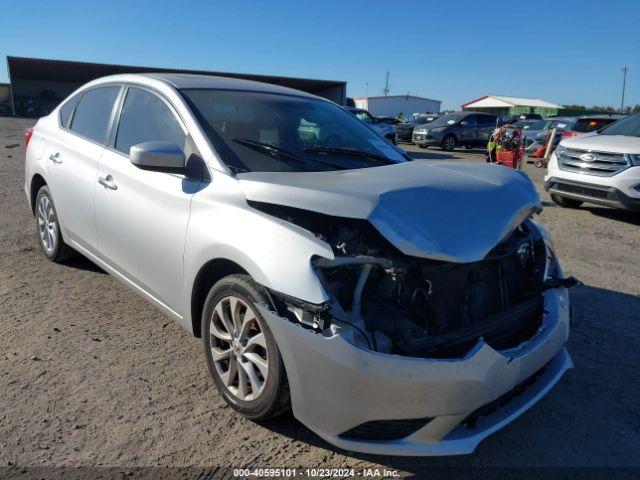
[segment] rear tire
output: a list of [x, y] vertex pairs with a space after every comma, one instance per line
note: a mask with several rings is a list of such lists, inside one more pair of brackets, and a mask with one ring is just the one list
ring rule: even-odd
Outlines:
[[36, 195], [35, 206], [36, 232], [41, 249], [47, 258], [53, 262], [60, 263], [67, 261], [77, 255], [75, 251], [65, 243], [61, 230], [60, 224], [54, 202], [51, 194], [47, 185], [43, 185]]
[[565, 208], [577, 208], [581, 206], [583, 202], [581, 201], [572, 199], [554, 194], [550, 194], [551, 198], [554, 203], [559, 206]]
[[266, 292], [247, 275], [234, 274], [221, 279], [211, 289], [205, 301], [202, 316], [202, 327], [205, 355], [208, 367], [218, 390], [229, 406], [251, 420], [259, 421], [274, 417], [290, 409], [290, 394], [284, 365], [276, 342], [266, 322], [256, 308], [256, 304], [269, 304]]

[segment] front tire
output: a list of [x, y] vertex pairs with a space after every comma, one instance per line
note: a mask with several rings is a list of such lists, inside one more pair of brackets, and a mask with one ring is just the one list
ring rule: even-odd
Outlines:
[[554, 194], [550, 194], [551, 198], [554, 203], [559, 206], [565, 208], [577, 208], [581, 206], [583, 202], [581, 201], [568, 198]]
[[228, 405], [249, 419], [258, 421], [268, 419], [287, 411], [290, 407], [289, 391], [286, 374], [278, 346], [267, 324], [258, 311], [255, 304], [268, 304], [266, 292], [247, 275], [230, 275], [217, 282], [210, 290], [205, 303], [202, 316], [203, 336], [205, 354], [208, 367], [218, 390]]
[[454, 150], [456, 145], [456, 138], [452, 135], [448, 135], [443, 138], [441, 145], [442, 150], [450, 152]]
[[36, 231], [40, 247], [47, 258], [52, 261], [58, 263], [64, 262], [75, 256], [76, 252], [66, 244], [63, 238], [57, 213], [49, 187], [45, 185], [40, 188], [36, 197], [35, 204]]

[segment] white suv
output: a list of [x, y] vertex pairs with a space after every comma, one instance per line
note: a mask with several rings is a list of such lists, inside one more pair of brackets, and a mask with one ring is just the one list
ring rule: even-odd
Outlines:
[[50, 260], [61, 261], [78, 251], [178, 321], [186, 330], [203, 339], [205, 358], [219, 392], [232, 408], [253, 419], [265, 419], [291, 407], [295, 416], [324, 439], [345, 449], [383, 454], [422, 455], [470, 453], [480, 441], [537, 403], [573, 364], [564, 346], [569, 334], [569, 305], [567, 287], [546, 232], [529, 218], [541, 209], [540, 196], [523, 172], [490, 164], [431, 163], [412, 161], [344, 109], [324, 99], [282, 87], [234, 79], [173, 74], [117, 75], [88, 83], [35, 125], [26, 150], [25, 191], [36, 218], [37, 235], [43, 252]]
[[563, 140], [551, 157], [545, 179], [545, 188], [550, 194], [553, 201], [560, 206], [574, 208], [578, 207], [584, 202], [634, 210], [640, 210], [640, 113], [623, 118], [599, 131]]

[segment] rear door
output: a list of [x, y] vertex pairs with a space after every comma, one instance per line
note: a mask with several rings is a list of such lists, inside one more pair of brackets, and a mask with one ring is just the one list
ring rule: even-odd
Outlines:
[[129, 86], [124, 94], [119, 118], [110, 143], [99, 163], [97, 181], [102, 180], [108, 185], [98, 184], [96, 192], [96, 212], [100, 254], [102, 259], [131, 283], [173, 313], [182, 316], [181, 294], [183, 290], [183, 260], [184, 244], [190, 209], [190, 203], [194, 190], [191, 181], [181, 174], [147, 170], [134, 166], [129, 159], [130, 147], [139, 143], [154, 141], [170, 141], [185, 149], [187, 138], [186, 128], [171, 105], [156, 92], [140, 87]]
[[95, 220], [94, 199], [98, 161], [104, 151], [115, 102], [121, 87], [117, 84], [90, 89], [70, 99], [61, 107], [60, 126], [56, 134], [47, 140], [47, 150], [44, 155], [47, 163], [49, 185], [56, 207], [65, 238], [94, 253], [97, 246], [97, 233]]

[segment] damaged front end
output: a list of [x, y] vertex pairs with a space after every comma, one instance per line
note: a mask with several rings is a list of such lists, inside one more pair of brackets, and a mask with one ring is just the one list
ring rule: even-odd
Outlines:
[[254, 207], [308, 230], [331, 246], [335, 254], [333, 259], [314, 257], [312, 264], [330, 300], [322, 305], [311, 304], [273, 292], [274, 304], [292, 320], [317, 331], [330, 329], [333, 334], [339, 334], [356, 346], [374, 351], [411, 357], [434, 358], [464, 357], [481, 339], [495, 350], [506, 350], [517, 347], [534, 336], [541, 326], [543, 311], [543, 293], [546, 289], [569, 285], [560, 279], [561, 273], [553, 252], [536, 225], [528, 219], [523, 222], [481, 260], [468, 263], [459, 263], [413, 257], [402, 253], [388, 241], [366, 220], [333, 217], [289, 207], [253, 202]]

